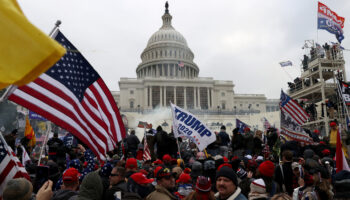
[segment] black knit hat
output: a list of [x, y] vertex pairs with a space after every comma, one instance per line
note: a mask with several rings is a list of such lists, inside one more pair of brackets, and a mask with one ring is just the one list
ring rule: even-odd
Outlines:
[[237, 186], [238, 186], [238, 182], [236, 173], [233, 170], [233, 169], [225, 166], [223, 167], [218, 171], [217, 170], [216, 176], [216, 180], [220, 177], [225, 177], [229, 179]]
[[226, 128], [223, 124], [220, 129], [222, 130], [226, 130]]

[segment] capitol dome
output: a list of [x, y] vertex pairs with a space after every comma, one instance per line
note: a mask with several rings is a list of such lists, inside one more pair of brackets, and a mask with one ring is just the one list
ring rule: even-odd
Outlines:
[[186, 39], [183, 36], [183, 35], [174, 29], [171, 23], [172, 17], [169, 13], [168, 6], [167, 2], [165, 7], [166, 7], [164, 15], [162, 16], [163, 24], [161, 28], [151, 36], [144, 51], [142, 52], [141, 57], [142, 62], [139, 65], [136, 70], [137, 76], [138, 78], [153, 77], [181, 78], [185, 78], [190, 79], [196, 77], [198, 77], [199, 69], [193, 61], [194, 57], [193, 53], [187, 45]]

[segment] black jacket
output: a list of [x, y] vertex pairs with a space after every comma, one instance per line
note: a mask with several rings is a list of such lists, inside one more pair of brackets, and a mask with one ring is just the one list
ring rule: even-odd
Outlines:
[[125, 181], [122, 181], [114, 185], [110, 188], [106, 190], [104, 198], [106, 200], [113, 200], [115, 199], [114, 194], [119, 191], [120, 191], [122, 196], [124, 196], [124, 195], [127, 191], [127, 186]]
[[129, 135], [126, 139], [127, 145], [128, 145], [128, 149], [132, 149], [136, 150], [138, 147], [138, 145], [140, 142], [137, 136], [135, 135], [131, 135], [133, 134]]
[[286, 162], [282, 164], [283, 172], [283, 176], [279, 165], [278, 164], [275, 170], [275, 180], [278, 184], [280, 189], [282, 190], [282, 184], [284, 183], [286, 190], [287, 193], [292, 196], [293, 192], [293, 176], [292, 165], [291, 167], [292, 162]]

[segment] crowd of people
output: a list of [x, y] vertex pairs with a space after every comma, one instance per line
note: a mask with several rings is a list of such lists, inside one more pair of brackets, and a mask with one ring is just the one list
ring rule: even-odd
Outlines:
[[[31, 182], [23, 178], [18, 178], [8, 181], [3, 191], [2, 196], [4, 200], [30, 199], [47, 200], [94, 200], [139, 199], [156, 200], [160, 199], [221, 200], [242, 200], [246, 199], [257, 200], [269, 199], [278, 200], [287, 200], [292, 199], [299, 200], [350, 199], [350, 171], [344, 170], [336, 173], [335, 159], [335, 144], [331, 142], [332, 138], [325, 137], [321, 138], [317, 129], [312, 132], [312, 137], [315, 143], [308, 145], [294, 141], [285, 141], [280, 138], [277, 128], [270, 128], [263, 132], [258, 130], [254, 132], [247, 128], [242, 131], [237, 128], [232, 131], [232, 135], [226, 132], [226, 127], [222, 126], [219, 133], [216, 133], [216, 141], [209, 145], [205, 151], [198, 151], [196, 145], [186, 138], [175, 138], [173, 133], [167, 133], [159, 126], [156, 130], [150, 129], [143, 139], [137, 137], [134, 130], [118, 145], [114, 152], [108, 152], [107, 161], [100, 161], [93, 155], [92, 151], [81, 143], [66, 145], [56, 134], [47, 142], [48, 148], [47, 157], [43, 156], [40, 162], [32, 157], [25, 165], [27, 171], [31, 177]], [[17, 133], [12, 133], [4, 137], [10, 145], [14, 145], [13, 140]], [[151, 160], [144, 160], [144, 149], [149, 147]], [[331, 128], [337, 130], [337, 124], [333, 123]], [[145, 138], [148, 146], [143, 146]], [[21, 145], [26, 145], [24, 139]]]

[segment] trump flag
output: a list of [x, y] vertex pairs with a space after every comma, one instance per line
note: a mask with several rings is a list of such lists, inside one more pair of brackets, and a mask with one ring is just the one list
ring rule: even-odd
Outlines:
[[342, 17], [337, 15], [337, 13], [336, 13], [330, 9], [325, 5], [319, 2], [318, 3], [318, 29], [322, 29], [327, 31], [330, 33], [335, 35], [339, 43], [344, 39], [343, 32], [343, 30], [345, 18]]
[[198, 149], [202, 152], [209, 144], [213, 143], [216, 139], [216, 135], [203, 123], [195, 116], [189, 112], [184, 110], [177, 106], [171, 103], [171, 107], [173, 116], [173, 130], [175, 137], [179, 137], [184, 136], [188, 138], [197, 145]]

